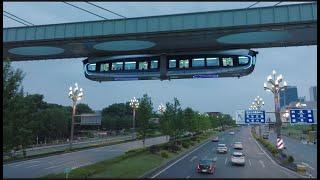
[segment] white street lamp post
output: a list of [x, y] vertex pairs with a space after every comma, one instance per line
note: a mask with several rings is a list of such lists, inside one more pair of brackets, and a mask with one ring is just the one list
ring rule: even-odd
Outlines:
[[139, 107], [139, 103], [137, 99], [134, 97], [132, 97], [134, 98], [130, 100], [130, 105], [133, 110], [133, 124], [132, 135], [132, 139], [135, 139], [136, 138], [135, 133], [135, 110]]
[[160, 113], [164, 113], [166, 109], [164, 105], [162, 104], [160, 104], [158, 108], [158, 110]]
[[[166, 107], [161, 103], [158, 107], [158, 111], [162, 114], [166, 111]], [[166, 140], [168, 140], [168, 135], [166, 135]], [[166, 125], [165, 128], [167, 128]]]
[[274, 69], [271, 76], [270, 74], [267, 78], [267, 83], [264, 83], [264, 90], [271, 92], [274, 94], [275, 109], [276, 123], [276, 128], [277, 138], [281, 138], [281, 125], [282, 125], [280, 113], [280, 99], [279, 95], [281, 90], [283, 90], [287, 87], [287, 83], [284, 81], [282, 85], [281, 84], [282, 80], [283, 82], [283, 78], [282, 74], [276, 76], [276, 72]]
[[[263, 107], [261, 106], [264, 106], [264, 102], [262, 98], [258, 96], [254, 99], [254, 102], [252, 102], [252, 109], [255, 110], [259, 110]], [[261, 123], [259, 126], [259, 135], [261, 138]]]
[[69, 89], [69, 93], [68, 95], [71, 100], [72, 100], [73, 104], [72, 119], [71, 125], [71, 129], [70, 142], [69, 140], [70, 144], [70, 151], [72, 147], [73, 138], [74, 124], [74, 118], [76, 111], [76, 106], [77, 102], [81, 100], [83, 96], [83, 92], [82, 88], [79, 88], [77, 83], [75, 83], [75, 88], [72, 88], [71, 85]]

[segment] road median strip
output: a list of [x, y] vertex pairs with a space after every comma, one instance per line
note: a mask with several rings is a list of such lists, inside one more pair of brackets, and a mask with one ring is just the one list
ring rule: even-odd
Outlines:
[[265, 147], [263, 146], [262, 148], [260, 145], [260, 141], [259, 143], [255, 136], [253, 132], [251, 130], [250, 133], [258, 147], [260, 148], [260, 150], [264, 152], [264, 153], [269, 159], [273, 164], [277, 165], [283, 169], [290, 172], [295, 174], [301, 177], [306, 178], [308, 177], [303, 175], [302, 175], [298, 173], [297, 173], [295, 169], [289, 168], [286, 166], [275, 157], [274, 156], [273, 154], [269, 152], [269, 150]]
[[[169, 156], [164, 158], [162, 153], [166, 150], [161, 150], [153, 154], [151, 146], [150, 147], [127, 151], [125, 154], [117, 157], [86, 166], [81, 167], [73, 170], [69, 173], [69, 177], [80, 178], [85, 178], [89, 177], [96, 178], [122, 178], [133, 177], [137, 178], [142, 177], [149, 172], [166, 163], [171, 162], [172, 158], [180, 157], [187, 152], [189, 152], [190, 148], [186, 149], [181, 147], [180, 151], [175, 153], [167, 152]], [[66, 174], [61, 173], [57, 174], [51, 174], [44, 177], [45, 178], [63, 178]], [[209, 138], [207, 135], [204, 139], [202, 136], [202, 140]], [[159, 147], [163, 147], [165, 143], [159, 145]], [[144, 162], [142, 166], [140, 162]], [[178, 153], [178, 155], [175, 154]]]

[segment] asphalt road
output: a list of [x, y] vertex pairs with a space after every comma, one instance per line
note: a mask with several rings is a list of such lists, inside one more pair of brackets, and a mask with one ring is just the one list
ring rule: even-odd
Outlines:
[[[3, 165], [3, 178], [30, 178], [41, 177], [47, 175], [47, 174], [64, 172], [65, 168], [75, 169], [75, 168], [91, 164], [104, 160], [112, 158], [123, 154], [127, 151], [132, 149], [141, 148], [143, 145], [141, 140], [137, 140], [139, 141], [135, 141], [119, 144], [102, 147], [63, 154], [57, 155], [41, 158], [12, 163], [7, 164]], [[160, 137], [146, 139], [146, 146], [149, 146], [166, 142], [165, 135]]]
[[[239, 131], [235, 130], [235, 135], [231, 135], [227, 132], [225, 132], [219, 136], [220, 142], [214, 142], [208, 141], [189, 153], [153, 174], [149, 177], [156, 178], [302, 178], [298, 174], [280, 166], [275, 162], [259, 147], [257, 143], [250, 134], [250, 127], [240, 127]], [[235, 150], [244, 152], [246, 161], [245, 166], [232, 166], [230, 161], [231, 155], [234, 150], [232, 144], [237, 141], [242, 141], [244, 148], [243, 150]], [[212, 159], [217, 157], [216, 166], [216, 170], [214, 174], [200, 174], [196, 172], [196, 167], [199, 160], [203, 158], [208, 158]], [[216, 150], [218, 143], [225, 143], [229, 149], [228, 154], [217, 154], [215, 150]]]
[[[310, 174], [314, 177], [317, 177], [317, 145], [304, 144], [300, 141], [289, 137], [283, 136], [282, 137], [283, 141], [286, 147], [287, 148], [283, 151], [286, 153], [293, 156], [296, 162], [300, 163], [304, 163], [308, 166]], [[276, 134], [272, 131], [271, 130], [268, 141], [276, 145]]]
[[[79, 141], [74, 141], [72, 147], [75, 148], [79, 148], [84, 147], [91, 146], [95, 144], [100, 144], [108, 142], [124, 141], [125, 140], [131, 139], [132, 136], [130, 135], [128, 136], [117, 136], [100, 139], [90, 140], [83, 141], [77, 142]], [[64, 149], [69, 148], [69, 143], [66, 143], [62, 144], [52, 145], [37, 147], [31, 148], [27, 148], [26, 151], [26, 155], [29, 156], [35, 155], [52, 152], [66, 150]], [[22, 156], [22, 150], [18, 151], [17, 150], [16, 154], [21, 154]]]

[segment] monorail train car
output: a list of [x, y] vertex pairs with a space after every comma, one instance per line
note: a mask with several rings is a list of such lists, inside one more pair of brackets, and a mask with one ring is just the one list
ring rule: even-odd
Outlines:
[[98, 81], [117, 81], [140, 80], [164, 80], [190, 78], [209, 78], [232, 77], [239, 77], [247, 75], [253, 72], [255, 65], [257, 52], [252, 50], [230, 50], [226, 51], [204, 52], [191, 52], [185, 53], [165, 54], [143, 55], [112, 56], [106, 57], [94, 57], [88, 58], [83, 61], [85, 77], [91, 80]]

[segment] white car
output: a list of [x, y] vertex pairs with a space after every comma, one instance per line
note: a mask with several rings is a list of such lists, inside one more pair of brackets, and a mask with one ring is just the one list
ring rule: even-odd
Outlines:
[[232, 131], [228, 133], [231, 135], [233, 135], [236, 134]]
[[234, 145], [234, 149], [243, 149], [243, 147], [242, 142], [235, 142]]
[[231, 157], [231, 161], [233, 165], [245, 165], [245, 158], [243, 153], [241, 152], [233, 152], [232, 156]]
[[228, 149], [226, 146], [226, 144], [218, 144], [217, 151], [219, 153], [227, 153]]

